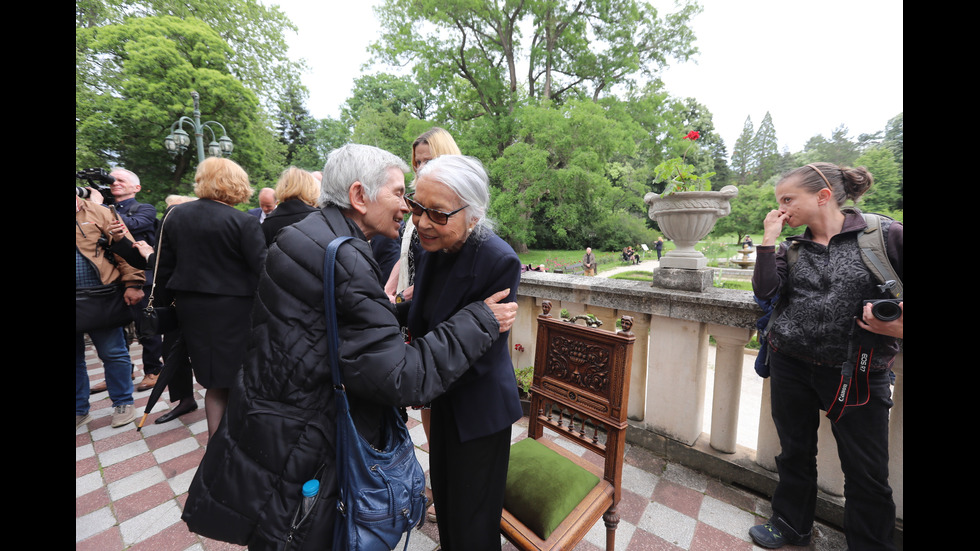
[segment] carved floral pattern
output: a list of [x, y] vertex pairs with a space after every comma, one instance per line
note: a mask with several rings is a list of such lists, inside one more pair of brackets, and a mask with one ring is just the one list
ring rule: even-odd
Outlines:
[[609, 385], [609, 368], [610, 354], [609, 349], [558, 336], [553, 338], [549, 351], [547, 362], [546, 375], [580, 386], [598, 393], [604, 393]]

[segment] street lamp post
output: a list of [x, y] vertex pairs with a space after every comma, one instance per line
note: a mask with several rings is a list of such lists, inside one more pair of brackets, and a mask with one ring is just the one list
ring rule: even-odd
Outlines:
[[[205, 128], [211, 133], [212, 139], [208, 147], [208, 153], [212, 156], [230, 156], [234, 146], [233, 142], [227, 135], [224, 126], [215, 121], [200, 122], [199, 94], [195, 91], [191, 91], [194, 104], [193, 118], [182, 116], [171, 125], [171, 131], [164, 141], [166, 149], [173, 155], [183, 153], [190, 145], [191, 140], [189, 135], [183, 128], [184, 123], [190, 124], [194, 132], [200, 162], [206, 158], [203, 138]], [[217, 139], [212, 125], [220, 127], [222, 136]]]

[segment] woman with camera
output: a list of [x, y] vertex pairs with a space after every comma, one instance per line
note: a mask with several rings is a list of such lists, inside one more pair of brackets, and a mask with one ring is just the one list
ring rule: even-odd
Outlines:
[[[763, 242], [758, 246], [753, 285], [756, 297], [764, 300], [779, 296], [765, 339], [769, 349], [772, 415], [782, 448], [776, 462], [779, 478], [772, 500], [773, 515], [767, 523], [753, 527], [749, 532], [756, 544], [768, 548], [807, 544], [811, 537], [817, 493], [817, 432], [822, 411], [834, 411], [832, 426], [845, 479], [844, 531], [850, 549], [894, 549], [895, 506], [888, 480], [888, 420], [891, 397], [889, 369], [901, 343], [903, 314], [890, 322], [875, 319], [865, 301], [889, 298], [863, 259], [857, 237], [868, 228], [865, 216], [855, 209], [843, 206], [846, 200], [856, 201], [873, 185], [872, 175], [864, 168], [846, 168], [827, 163], [813, 163], [789, 172], [774, 188], [778, 206], [765, 217]], [[878, 216], [888, 258], [899, 280], [903, 274], [903, 224]], [[784, 226], [807, 228], [802, 234], [788, 238], [777, 249], [776, 242]], [[848, 399], [842, 411], [835, 401], [839, 395], [847, 396], [847, 389], [860, 393], [860, 400]], [[868, 362], [857, 362], [862, 353]]]

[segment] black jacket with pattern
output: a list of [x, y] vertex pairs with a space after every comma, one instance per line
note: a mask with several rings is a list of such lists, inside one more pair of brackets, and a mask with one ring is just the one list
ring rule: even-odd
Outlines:
[[[809, 230], [783, 241], [777, 253], [774, 247], [757, 246], [757, 262], [753, 277], [753, 287], [757, 298], [767, 299], [780, 295], [775, 311], [775, 318], [769, 333], [769, 341], [774, 349], [794, 357], [819, 364], [840, 367], [845, 360], [851, 361], [849, 344], [854, 340], [854, 318], [861, 315], [864, 299], [889, 298], [877, 288], [879, 282], [866, 266], [861, 257], [856, 235], [868, 227], [857, 210], [847, 210], [841, 232], [832, 238], [827, 247], [812, 241]], [[903, 224], [882, 217], [882, 224], [888, 257], [899, 278], [903, 277]], [[889, 367], [899, 347], [897, 339], [874, 334], [874, 354], [871, 359], [871, 369], [883, 369]], [[792, 242], [799, 242], [799, 256], [791, 270], [787, 269], [786, 252]]]

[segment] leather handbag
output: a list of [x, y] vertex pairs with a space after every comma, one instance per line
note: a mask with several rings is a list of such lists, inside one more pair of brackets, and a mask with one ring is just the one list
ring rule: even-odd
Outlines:
[[[173, 302], [167, 306], [154, 306], [154, 299], [156, 283], [154, 279], [147, 305], [139, 314], [137, 322], [137, 330], [140, 337], [159, 335], [176, 330], [178, 326], [176, 307]], [[161, 224], [157, 250], [155, 254], [154, 265], [154, 273], [156, 275], [160, 256], [159, 251], [163, 241], [163, 229], [166, 218], [171, 211], [168, 211]]]
[[334, 293], [334, 267], [337, 249], [351, 237], [337, 237], [328, 247], [324, 262], [324, 296], [330, 357], [337, 407], [337, 419], [336, 468], [339, 493], [335, 520], [333, 550], [364, 550], [393, 549], [402, 537], [422, 520], [426, 502], [424, 473], [415, 455], [414, 445], [404, 422], [395, 407], [387, 407], [382, 431], [384, 442], [380, 449], [374, 447], [360, 436], [353, 422], [339, 364], [339, 340]]
[[93, 287], [76, 289], [76, 332], [87, 332], [93, 330], [125, 326], [134, 320], [134, 308], [126, 304], [124, 299], [125, 287], [121, 282]]

